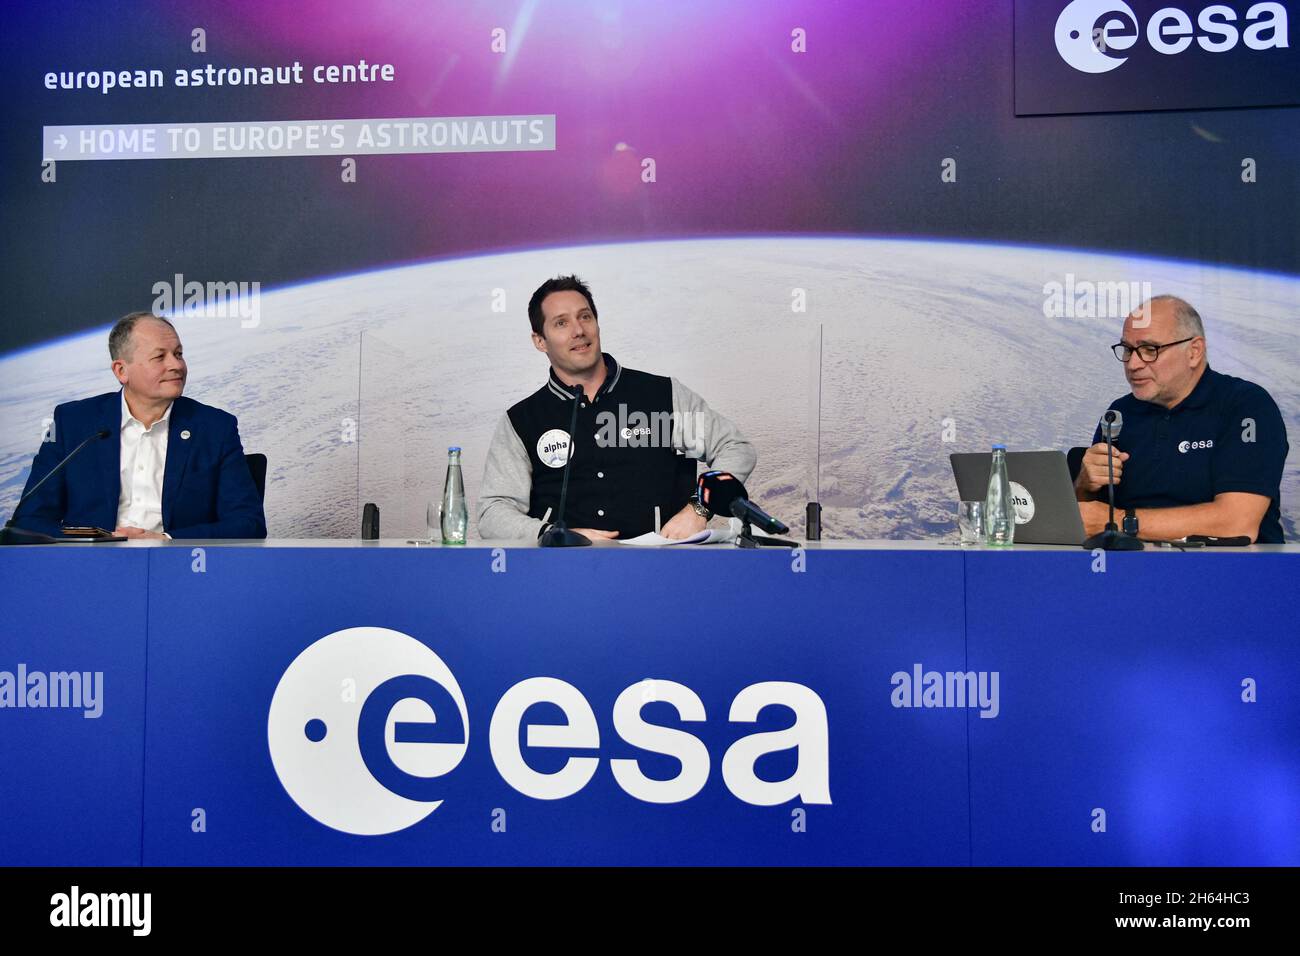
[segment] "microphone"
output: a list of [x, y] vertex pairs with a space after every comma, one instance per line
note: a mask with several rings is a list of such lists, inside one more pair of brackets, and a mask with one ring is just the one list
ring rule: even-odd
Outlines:
[[544, 530], [539, 539], [539, 547], [573, 547], [590, 546], [592, 542], [585, 536], [569, 529], [565, 521], [565, 511], [567, 500], [567, 487], [576, 445], [576, 421], [579, 405], [584, 393], [583, 385], [577, 384], [572, 387], [574, 398], [569, 434], [569, 447], [563, 473], [561, 496], [557, 513], [557, 520]]
[[1123, 423], [1123, 416], [1118, 410], [1108, 409], [1103, 415], [1098, 424], [1107, 443], [1108, 457], [1108, 481], [1109, 519], [1106, 530], [1118, 530], [1114, 520], [1114, 484], [1112, 443], [1120, 434]]
[[101, 429], [81, 442], [25, 494], [20, 499], [11, 517], [6, 521], [3, 531], [0, 535], [0, 544], [37, 543], [50, 543], [59, 540], [37, 532], [30, 532], [15, 526], [16, 518], [22, 507], [46, 482], [61, 470], [91, 442], [108, 438], [111, 433], [108, 429]]
[[1123, 417], [1120, 411], [1113, 409], [1109, 409], [1102, 417], [1099, 424], [1103, 436], [1112, 441], [1120, 436], [1123, 424]]
[[729, 513], [740, 519], [757, 525], [763, 530], [772, 534], [785, 534], [789, 532], [788, 526], [765, 512], [750, 501], [743, 483], [732, 474], [715, 470], [702, 473], [697, 480], [699, 499], [706, 508], [715, 514]]
[[1113, 442], [1120, 434], [1123, 423], [1122, 413], [1115, 409], [1108, 409], [1100, 419], [1099, 426], [1107, 445], [1108, 484], [1107, 489], [1109, 510], [1107, 523], [1103, 531], [1085, 540], [1082, 545], [1086, 550], [1144, 550], [1144, 544], [1136, 537], [1121, 532], [1115, 521], [1113, 454]]

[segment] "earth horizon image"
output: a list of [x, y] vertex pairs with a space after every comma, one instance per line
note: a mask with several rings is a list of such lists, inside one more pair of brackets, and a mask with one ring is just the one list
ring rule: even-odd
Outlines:
[[[416, 263], [251, 292], [227, 307], [173, 312], [191, 369], [185, 394], [238, 415], [245, 451], [268, 454], [267, 519], [270, 536], [356, 537], [363, 502], [379, 503], [385, 536], [425, 536], [427, 504], [439, 497], [448, 445], [462, 446], [466, 491], [474, 503], [492, 430], [504, 410], [542, 385], [548, 366], [529, 340], [525, 303], [534, 288], [551, 275], [576, 273], [590, 284], [599, 311], [603, 348], [625, 365], [677, 378], [737, 424], [758, 451], [758, 465], [747, 486], [754, 499], [801, 534], [805, 502], [820, 500], [826, 538], [936, 538], [954, 534], [956, 494], [947, 455], [1004, 442], [1014, 451], [1088, 445], [1099, 413], [1127, 390], [1122, 369], [1109, 352], [1136, 291], [1180, 294], [1205, 317], [1210, 366], [1264, 385], [1281, 407], [1293, 442], [1281, 487], [1284, 533], [1294, 539], [1300, 479], [1300, 385], [1293, 368], [1299, 349], [1300, 278], [1197, 263], [1084, 251], [954, 241], [842, 236], [691, 239], [546, 248]], [[54, 405], [112, 390], [104, 327], [0, 356], [0, 509], [11, 514]], [[140, 308], [148, 308], [156, 292], [142, 288]], [[164, 299], [177, 298], [169, 275]]]

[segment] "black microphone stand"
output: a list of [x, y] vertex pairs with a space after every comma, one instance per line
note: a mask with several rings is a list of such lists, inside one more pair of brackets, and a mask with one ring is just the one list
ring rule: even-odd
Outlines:
[[592, 542], [585, 536], [568, 528], [565, 519], [569, 474], [576, 448], [576, 419], [580, 401], [583, 395], [583, 386], [580, 384], [575, 387], [575, 393], [569, 433], [569, 446], [562, 483], [562, 490], [557, 519], [542, 534], [539, 540], [539, 547], [549, 548], [558, 547], [575, 547], [590, 546]]
[[[61, 539], [46, 534], [17, 527], [15, 523], [18, 514], [24, 504], [51, 478], [59, 472], [91, 442], [109, 437], [111, 433], [105, 429], [101, 429], [81, 442], [77, 447], [53, 468], [22, 497], [17, 505], [13, 514], [0, 529], [0, 546], [60, 543]], [[126, 540], [120, 537], [111, 536], [113, 540]]]
[[1115, 521], [1112, 433], [1113, 427], [1103, 424], [1103, 433], [1106, 439], [1108, 455], [1108, 483], [1107, 487], [1109, 507], [1108, 521], [1103, 531], [1086, 539], [1081, 545], [1085, 550], [1132, 551], [1144, 550], [1144, 543], [1138, 539], [1121, 531]]
[[736, 540], [736, 546], [740, 548], [779, 547], [795, 549], [799, 547], [798, 543], [784, 539], [753, 534], [750, 517], [743, 507], [735, 507], [739, 504], [740, 498], [733, 502], [732, 512], [734, 516], [740, 519], [743, 527]]

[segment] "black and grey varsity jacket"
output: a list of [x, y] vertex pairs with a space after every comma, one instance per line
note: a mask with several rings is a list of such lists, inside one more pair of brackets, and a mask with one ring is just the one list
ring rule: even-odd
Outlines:
[[606, 379], [593, 401], [580, 400], [575, 439], [568, 435], [574, 396], [551, 370], [544, 387], [509, 409], [498, 424], [487, 457], [478, 510], [478, 535], [487, 540], [531, 539], [538, 536], [548, 509], [550, 521], [557, 520], [564, 465], [572, 452], [566, 520], [570, 527], [618, 531], [624, 540], [653, 530], [657, 505], [663, 524], [682, 509], [693, 492], [698, 461], [747, 480], [756, 463], [756, 452], [730, 420], [712, 411], [700, 397], [675, 379], [622, 367], [606, 352]]

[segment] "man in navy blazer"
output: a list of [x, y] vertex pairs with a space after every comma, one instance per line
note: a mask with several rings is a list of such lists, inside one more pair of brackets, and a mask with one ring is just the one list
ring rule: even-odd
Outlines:
[[24, 495], [83, 441], [104, 430], [108, 436], [93, 441], [15, 511], [12, 523], [23, 529], [59, 536], [61, 527], [99, 527], [132, 538], [265, 538], [266, 528], [263, 507], [246, 462], [234, 415], [182, 396], [188, 371], [176, 330], [168, 320], [146, 312], [129, 314], [117, 322], [108, 338], [112, 368], [122, 390], [57, 406], [51, 431], [35, 457]]

